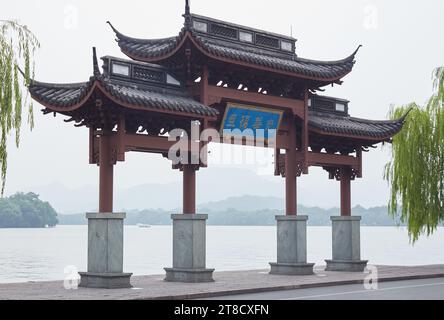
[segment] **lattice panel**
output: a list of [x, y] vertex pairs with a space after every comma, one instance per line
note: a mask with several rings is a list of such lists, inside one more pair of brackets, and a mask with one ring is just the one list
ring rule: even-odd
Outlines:
[[211, 27], [211, 33], [220, 36], [233, 39], [237, 39], [237, 31], [236, 29], [223, 26], [215, 24], [212, 24]]
[[256, 36], [256, 44], [266, 46], [275, 48], [279, 49], [279, 40], [275, 38], [265, 36], [258, 34]]
[[320, 100], [318, 99], [313, 102], [315, 102], [313, 107], [316, 109], [326, 109], [335, 111], [334, 110], [334, 103], [330, 101]]
[[157, 82], [164, 82], [164, 73], [140, 67], [134, 67], [134, 69], [133, 78], [146, 81]]

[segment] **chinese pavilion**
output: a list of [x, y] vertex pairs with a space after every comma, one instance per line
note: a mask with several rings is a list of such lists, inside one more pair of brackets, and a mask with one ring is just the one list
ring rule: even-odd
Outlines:
[[[173, 168], [183, 171], [183, 214], [173, 214], [173, 268], [166, 268], [166, 281], [196, 282], [213, 281], [213, 270], [205, 266], [205, 228], [207, 215], [196, 213], [195, 197], [196, 171], [206, 166], [206, 149], [209, 142], [247, 145], [252, 137], [254, 145], [275, 149], [275, 174], [286, 179], [285, 216], [277, 216], [277, 261], [271, 264], [271, 274], [302, 275], [313, 273], [313, 264], [307, 262], [306, 216], [298, 215], [296, 180], [301, 174], [308, 174], [309, 167], [318, 166], [326, 170], [331, 178], [340, 181], [340, 216], [332, 217], [332, 259], [327, 261], [327, 270], [342, 271], [363, 271], [367, 262], [360, 258], [360, 217], [351, 215], [351, 181], [362, 176], [362, 154], [378, 143], [387, 142], [402, 129], [405, 117], [391, 121], [376, 121], [352, 117], [349, 113], [349, 101], [317, 94], [326, 85], [342, 84], [342, 79], [353, 70], [357, 50], [344, 59], [335, 61], [320, 61], [301, 58], [296, 53], [294, 38], [227, 22], [191, 13], [187, 0], [183, 27], [177, 36], [161, 39], [137, 39], [124, 35], [110, 24], [120, 49], [130, 60], [108, 56], [102, 57], [103, 65], [101, 71], [93, 49], [93, 74], [86, 83], [56, 84], [33, 81], [29, 87], [32, 98], [44, 106], [43, 112], [68, 116], [65, 121], [89, 128], [89, 163], [98, 165], [100, 172], [99, 213], [88, 213], [88, 271], [81, 274], [81, 286], [113, 288], [130, 286], [130, 273], [123, 273], [123, 223], [125, 213], [113, 213], [113, 167], [119, 161], [125, 161], [125, 153], [131, 151], [157, 153], [173, 161]], [[177, 153], [170, 151], [179, 143], [190, 149], [173, 160]], [[175, 135], [171, 133], [177, 129], [184, 134]], [[193, 129], [197, 129], [198, 137], [193, 137]], [[230, 136], [224, 133], [233, 128]]]

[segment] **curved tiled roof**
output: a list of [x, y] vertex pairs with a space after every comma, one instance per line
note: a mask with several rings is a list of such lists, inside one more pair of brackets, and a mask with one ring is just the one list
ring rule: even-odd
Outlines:
[[139, 39], [128, 37], [120, 33], [115, 29], [113, 28], [116, 34], [118, 44], [122, 51], [124, 53], [128, 55], [133, 56], [139, 57], [142, 61], [146, 59], [159, 57], [169, 53], [175, 49], [184, 34], [184, 32], [179, 35], [179, 36], [160, 39]]
[[211, 54], [222, 57], [271, 68], [283, 71], [286, 71], [305, 76], [321, 79], [339, 79], [351, 72], [354, 65], [354, 55], [340, 61], [326, 62], [299, 58], [294, 55], [273, 55], [263, 50], [219, 40], [199, 35], [195, 35], [196, 40]]
[[315, 112], [311, 111], [309, 114], [309, 127], [321, 131], [322, 133], [344, 135], [359, 137], [364, 137], [382, 141], [391, 137], [398, 133], [402, 128], [404, 123], [405, 117], [397, 120], [392, 120], [380, 121], [356, 118], [345, 115], [339, 115]]
[[184, 91], [160, 89], [153, 87], [129, 86], [126, 84], [113, 81], [102, 81], [103, 85], [107, 91], [118, 100], [138, 106], [144, 106], [153, 108], [161, 111], [163, 110], [187, 113], [204, 116], [217, 116], [218, 112], [216, 109], [206, 106], [189, 97], [187, 92]]
[[174, 37], [159, 39], [140, 39], [129, 37], [119, 32], [110, 24], [116, 35], [116, 40], [122, 52], [133, 59], [142, 61], [159, 62], [167, 56], [175, 51], [183, 41], [185, 37], [189, 37], [204, 53], [214, 57], [233, 60], [255, 66], [265, 67], [271, 70], [287, 72], [292, 73], [296, 76], [310, 78], [322, 81], [332, 82], [340, 79], [352, 71], [355, 61], [355, 56], [358, 50], [348, 57], [342, 60], [334, 61], [322, 61], [306, 59], [298, 57], [295, 53], [285, 53], [281, 51], [271, 50], [253, 45], [223, 39], [199, 32], [189, 28], [183, 28], [178, 36]]
[[[171, 92], [174, 90], [163, 90], [146, 86], [137, 86], [110, 79], [100, 77], [96, 79], [92, 78], [89, 82], [70, 84], [52, 84], [33, 81], [29, 88], [33, 99], [45, 104], [48, 108], [55, 107], [57, 111], [70, 110], [69, 108], [78, 104], [89, 95], [95, 84], [99, 84], [101, 89], [110, 94], [118, 102], [128, 104], [138, 107], [145, 107], [161, 111], [181, 112], [203, 116], [217, 116], [217, 110], [203, 105], [190, 98], [185, 93]], [[314, 129], [322, 134], [337, 135], [346, 135], [352, 137], [369, 139], [377, 141], [383, 141], [393, 136], [401, 130], [404, 123], [405, 117], [397, 120], [376, 121], [329, 113], [309, 111], [309, 128]]]
[[73, 84], [52, 84], [33, 81], [29, 87], [32, 98], [44, 104], [50, 109], [52, 107], [60, 111], [64, 109], [69, 110], [69, 108], [77, 105], [90, 94], [97, 87], [107, 93], [118, 103], [122, 103], [137, 107], [143, 107], [160, 112], [165, 111], [174, 112], [213, 117], [218, 115], [218, 111], [210, 107], [208, 107], [192, 99], [184, 90], [174, 89], [165, 89], [147, 85], [133, 84], [104, 77], [92, 78], [89, 82]]
[[[100, 77], [96, 79], [92, 78], [89, 82], [70, 84], [52, 84], [33, 81], [29, 88], [31, 94], [34, 99], [45, 104], [49, 108], [53, 107], [59, 109], [55, 111], [62, 111], [78, 104], [88, 96], [96, 83], [114, 98], [117, 103], [124, 103], [139, 107], [145, 107], [161, 111], [168, 111], [206, 116], [217, 116], [217, 110], [206, 106], [188, 97], [186, 93], [173, 90], [164, 90], [152, 87], [136, 85], [132, 85], [111, 79]], [[381, 141], [390, 138], [401, 130], [405, 119], [380, 121], [356, 118], [346, 115], [309, 111], [309, 128], [331, 135], [342, 135], [353, 136], [357, 138], [363, 137]]]
[[40, 82], [33, 80], [29, 86], [29, 90], [31, 94], [32, 98], [40, 102], [44, 102], [57, 108], [68, 108], [80, 102], [87, 96], [93, 84], [93, 81], [85, 82], [81, 83], [61, 84], [46, 83]]

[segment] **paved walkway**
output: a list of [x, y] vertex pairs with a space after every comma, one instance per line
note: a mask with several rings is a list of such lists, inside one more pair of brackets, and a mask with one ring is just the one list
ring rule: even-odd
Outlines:
[[[163, 281], [164, 275], [136, 276], [132, 278], [133, 289], [90, 289], [80, 288], [76, 290], [66, 290], [62, 281], [17, 283], [13, 284], [0, 284], [0, 299], [84, 299], [88, 300], [115, 299], [195, 299], [238, 294], [307, 288], [363, 283], [364, 279], [369, 275], [368, 271], [364, 273], [325, 272], [322, 267], [317, 267], [313, 276], [285, 276], [269, 275], [267, 270], [237, 271], [218, 272], [214, 273], [215, 282], [195, 284], [173, 283]], [[412, 267], [392, 266], [377, 266], [378, 278], [380, 282], [402, 280], [420, 279], [444, 277], [444, 265], [429, 265]]]

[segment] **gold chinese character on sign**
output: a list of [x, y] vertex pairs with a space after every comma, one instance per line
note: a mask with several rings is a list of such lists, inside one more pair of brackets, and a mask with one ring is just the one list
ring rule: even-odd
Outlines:
[[237, 116], [236, 114], [231, 114], [228, 119], [228, 123], [227, 123], [226, 127], [231, 128], [235, 128], [235, 123]]
[[259, 116], [257, 116], [253, 125], [253, 129], [258, 129], [262, 128], [263, 122], [263, 118]]
[[267, 128], [269, 129], [271, 128], [275, 128], [275, 124], [274, 119], [271, 119], [267, 121]]
[[240, 122], [239, 126], [240, 124], [240, 129], [244, 129], [248, 128], [250, 117], [249, 115], [242, 115], [241, 118]]

